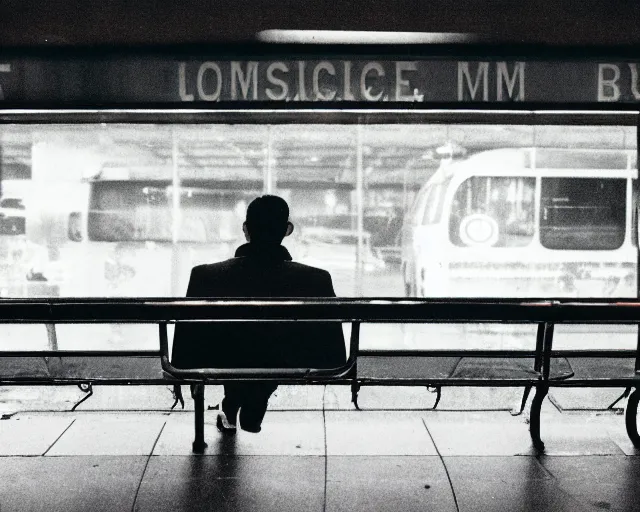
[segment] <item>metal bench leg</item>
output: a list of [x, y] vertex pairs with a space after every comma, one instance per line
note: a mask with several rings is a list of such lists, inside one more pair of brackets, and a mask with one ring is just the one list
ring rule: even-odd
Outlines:
[[75, 411], [77, 407], [93, 395], [93, 392], [92, 383], [80, 383], [82, 384], [78, 384], [79, 389], [86, 393], [86, 395], [74, 405], [71, 409], [71, 411]]
[[540, 435], [540, 419], [541, 405], [549, 390], [549, 385], [542, 385], [537, 386], [536, 393], [532, 401], [530, 416], [530, 433], [534, 448], [539, 451], [543, 452], [545, 447]]
[[619, 402], [623, 399], [628, 397], [630, 393], [632, 388], [631, 387], [627, 387], [621, 395], [611, 404], [607, 407], [607, 410], [612, 410], [618, 402]]
[[625, 417], [626, 430], [629, 437], [635, 448], [640, 449], [640, 437], [637, 426], [637, 421], [638, 405], [640, 401], [640, 389], [635, 389], [631, 394], [628, 399]]
[[526, 405], [526, 403], [530, 394], [532, 387], [531, 385], [526, 385], [528, 386], [525, 386], [520, 406], [517, 410], [513, 409], [512, 408], [511, 415], [513, 416], [517, 416], [522, 414]]
[[433, 390], [431, 386], [427, 386], [427, 390], [432, 393], [435, 392], [436, 394], [436, 399], [434, 404], [431, 409], [434, 410], [436, 409], [440, 401], [441, 397], [441, 386], [435, 386]]
[[207, 445], [204, 439], [204, 384], [198, 384], [193, 386], [192, 387], [192, 395], [194, 399], [195, 419], [195, 439], [193, 443], [193, 452], [198, 453], [203, 453]]
[[360, 410], [360, 408], [358, 404], [358, 393], [361, 387], [359, 383], [355, 382], [354, 381], [351, 385], [351, 400], [354, 405], [356, 410]]

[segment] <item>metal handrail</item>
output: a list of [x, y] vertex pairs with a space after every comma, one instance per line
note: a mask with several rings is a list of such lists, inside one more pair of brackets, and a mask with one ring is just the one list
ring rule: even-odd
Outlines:
[[228, 298], [205, 299], [143, 298], [131, 299], [76, 298], [72, 299], [0, 299], [0, 323], [150, 323], [190, 321], [310, 321], [325, 321], [383, 323], [546, 323], [553, 324], [640, 323], [640, 300], [632, 299], [599, 300], [533, 299], [472, 299], [342, 298], [306, 298], [254, 299]]
[[[535, 351], [520, 350], [498, 351], [477, 350], [421, 351], [421, 356], [463, 355], [481, 357], [536, 357], [536, 370], [542, 381], [549, 381], [550, 360], [565, 353], [552, 348], [554, 325], [565, 323], [593, 324], [598, 323], [640, 324], [640, 300], [630, 299], [597, 300], [591, 299], [426, 299], [376, 298], [282, 298], [256, 299], [230, 298], [203, 299], [179, 298], [106, 298], [0, 299], [0, 323], [42, 323], [47, 325], [49, 336], [55, 336], [54, 324], [110, 323], [159, 324], [160, 354], [162, 369], [175, 378], [187, 380], [238, 378], [315, 381], [347, 379], [355, 378], [358, 355], [374, 354], [382, 351], [359, 351], [359, 323], [534, 323], [538, 325], [538, 341]], [[327, 369], [309, 368], [242, 368], [222, 369], [208, 368], [182, 369], [172, 366], [169, 356], [167, 324], [182, 322], [267, 322], [271, 321], [317, 322], [322, 321], [349, 322], [353, 324], [348, 361], [340, 367]], [[598, 356], [598, 351], [584, 350], [573, 354], [579, 357]], [[601, 351], [604, 357], [616, 357], [626, 351]], [[630, 353], [640, 366], [639, 350]], [[72, 351], [79, 354], [92, 356], [91, 351]], [[130, 352], [114, 351], [113, 355], [126, 355]], [[394, 355], [401, 355], [404, 351], [393, 351]], [[0, 355], [12, 355], [3, 350]]]

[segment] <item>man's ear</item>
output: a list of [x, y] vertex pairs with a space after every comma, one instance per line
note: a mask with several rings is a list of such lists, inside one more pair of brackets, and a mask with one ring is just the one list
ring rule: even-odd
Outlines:
[[287, 229], [285, 233], [285, 237], [291, 235], [294, 230], [294, 226], [291, 222], [287, 222]]
[[246, 240], [248, 242], [250, 242], [250, 237], [249, 232], [245, 221], [242, 225], [242, 229]]

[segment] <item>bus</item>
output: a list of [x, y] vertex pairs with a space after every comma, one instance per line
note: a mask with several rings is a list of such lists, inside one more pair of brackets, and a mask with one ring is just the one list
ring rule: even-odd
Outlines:
[[637, 155], [635, 150], [568, 149], [528, 147], [499, 149], [478, 152], [466, 159], [442, 165], [417, 194], [402, 229], [401, 266], [406, 296], [436, 297], [636, 297], [638, 245], [636, 205], [634, 189], [637, 177]]
[[108, 174], [66, 186], [67, 202], [62, 208], [58, 201], [56, 211], [35, 207], [28, 209], [27, 231], [32, 241], [46, 246], [50, 256], [44, 276], [58, 276], [60, 296], [174, 296], [185, 295], [191, 268], [195, 265], [228, 259], [242, 241], [240, 228], [247, 203], [258, 194], [258, 190], [229, 187], [204, 180], [185, 180], [175, 187], [171, 180], [158, 178], [112, 178]]

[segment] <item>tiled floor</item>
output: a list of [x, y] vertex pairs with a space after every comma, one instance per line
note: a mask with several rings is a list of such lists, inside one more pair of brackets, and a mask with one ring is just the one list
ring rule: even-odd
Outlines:
[[312, 511], [506, 511], [565, 511], [640, 510], [640, 457], [626, 437], [623, 416], [610, 413], [561, 413], [549, 406], [543, 407], [542, 433], [547, 449], [543, 456], [532, 450], [525, 416], [513, 417], [507, 412], [357, 411], [333, 410], [269, 411], [259, 435], [240, 431], [234, 436], [223, 436], [215, 429], [215, 411], [207, 412], [205, 434], [208, 446], [204, 455], [192, 455], [193, 413], [105, 413], [93, 412], [17, 414], [0, 422], [0, 511], [84, 511], [88, 510], [169, 511], [191, 510]]

